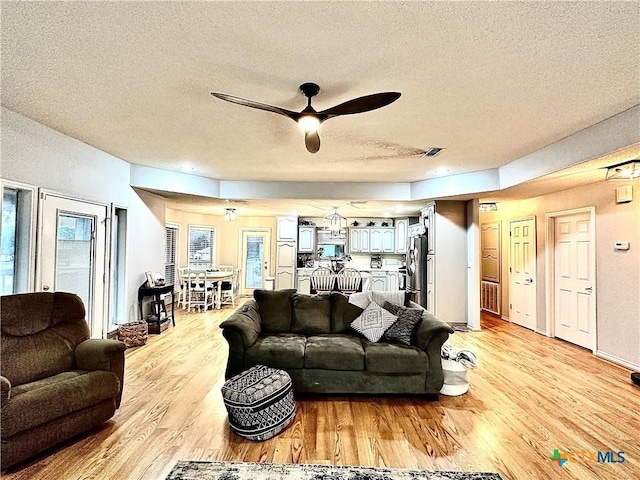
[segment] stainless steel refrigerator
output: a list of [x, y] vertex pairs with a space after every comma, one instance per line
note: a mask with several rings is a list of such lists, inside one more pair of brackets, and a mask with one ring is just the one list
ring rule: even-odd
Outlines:
[[428, 241], [425, 235], [411, 237], [409, 241], [409, 249], [407, 261], [407, 290], [413, 297], [415, 302], [419, 304], [426, 309], [427, 307], [427, 263]]

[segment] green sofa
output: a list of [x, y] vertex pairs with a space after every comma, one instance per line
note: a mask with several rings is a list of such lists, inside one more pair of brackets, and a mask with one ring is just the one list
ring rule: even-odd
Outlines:
[[[225, 377], [229, 378], [254, 365], [264, 365], [285, 370], [291, 375], [295, 392], [348, 394], [437, 394], [443, 385], [443, 374], [441, 364], [441, 347], [453, 331], [450, 326], [425, 311], [409, 346], [379, 341], [374, 344], [350, 328], [351, 322], [361, 314], [363, 309], [348, 303], [348, 297], [340, 293], [325, 295], [298, 295], [295, 290], [264, 291], [256, 289], [253, 299], [249, 300], [220, 325], [229, 346], [229, 354]], [[412, 302], [411, 307], [421, 308]]]
[[113, 416], [120, 403], [122, 393], [125, 344], [114, 340], [89, 339], [89, 330], [82, 300], [74, 294], [58, 292], [54, 293], [39, 292], [4, 296], [0, 297], [1, 341], [1, 466], [3, 470], [74, 436], [100, 425]]

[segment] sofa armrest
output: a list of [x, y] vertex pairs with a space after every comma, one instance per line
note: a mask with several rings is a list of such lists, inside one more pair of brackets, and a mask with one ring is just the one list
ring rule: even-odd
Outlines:
[[1, 405], [5, 405], [8, 400], [9, 400], [11, 391], [11, 384], [9, 380], [5, 377], [4, 376], [0, 376], [0, 385]]
[[101, 370], [108, 371], [114, 373], [118, 378], [120, 382], [120, 391], [116, 403], [116, 407], [120, 406], [124, 382], [123, 383], [124, 371], [124, 353], [126, 346], [120, 341], [104, 339], [89, 339], [80, 343], [76, 348], [74, 352], [77, 368], [81, 370], [90, 370], [88, 371]]
[[[455, 332], [447, 323], [439, 319], [433, 315], [425, 311], [422, 316], [422, 320], [415, 332], [415, 337], [417, 346], [426, 351], [426, 350], [434, 335], [441, 333], [451, 334]], [[445, 338], [449, 338], [447, 334]], [[437, 355], [441, 355], [439, 351]]]
[[433, 315], [425, 311], [422, 317], [422, 321], [416, 330], [415, 337], [417, 345], [427, 354], [428, 360], [428, 373], [426, 381], [425, 390], [430, 393], [436, 393], [440, 391], [444, 382], [444, 374], [442, 369], [441, 356], [442, 345], [446, 342], [450, 334], [455, 332], [450, 326]]
[[251, 299], [243, 305], [226, 320], [220, 324], [223, 335], [229, 346], [229, 355], [225, 374], [225, 378], [229, 378], [241, 372], [244, 368], [244, 355], [245, 351], [256, 342], [261, 332], [261, 318], [255, 300]]
[[242, 340], [243, 349], [245, 350], [255, 343], [261, 332], [261, 318], [255, 301], [249, 300], [235, 312], [226, 320], [219, 325], [223, 330], [224, 335], [230, 332], [234, 332], [238, 334]]

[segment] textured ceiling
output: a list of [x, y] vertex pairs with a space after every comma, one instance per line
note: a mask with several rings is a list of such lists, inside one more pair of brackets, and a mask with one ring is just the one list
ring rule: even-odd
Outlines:
[[[8, 108], [134, 164], [151, 166], [225, 180], [335, 181], [404, 182], [499, 167], [640, 103], [640, 3], [634, 2], [104, 2], [2, 2], [2, 105]], [[297, 87], [306, 80], [318, 83], [322, 90], [312, 103], [320, 110], [359, 96], [382, 91], [402, 91], [400, 100], [379, 110], [329, 120], [320, 127], [322, 146], [318, 155], [306, 153], [302, 132], [288, 118], [213, 99], [211, 91], [223, 92], [299, 111], [306, 105]], [[434, 146], [446, 148], [437, 158], [422, 158], [418, 153]]]

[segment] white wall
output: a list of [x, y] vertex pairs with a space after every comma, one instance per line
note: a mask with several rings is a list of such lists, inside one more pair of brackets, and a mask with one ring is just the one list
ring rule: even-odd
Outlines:
[[124, 161], [2, 107], [1, 112], [1, 150], [0, 177], [37, 186], [79, 199], [108, 204], [113, 203], [128, 209], [127, 282], [127, 318], [118, 321], [125, 322], [137, 318], [137, 288], [144, 282], [144, 271], [164, 272], [164, 201], [158, 196], [146, 193], [144, 201], [129, 185], [130, 165]]
[[[508, 280], [509, 220], [531, 216], [536, 216], [537, 239], [537, 331], [546, 331], [545, 253], [546, 233], [545, 214], [595, 205], [596, 215], [596, 278], [597, 352], [635, 366], [640, 364], [640, 180], [628, 183], [633, 185], [633, 202], [623, 204], [615, 204], [615, 189], [626, 183], [602, 182], [525, 200], [499, 203], [497, 213], [481, 213], [481, 222], [501, 221], [502, 238], [501, 281], [503, 315], [508, 316], [509, 297]], [[628, 240], [632, 246], [629, 251], [624, 252], [613, 250], [614, 241]]]

